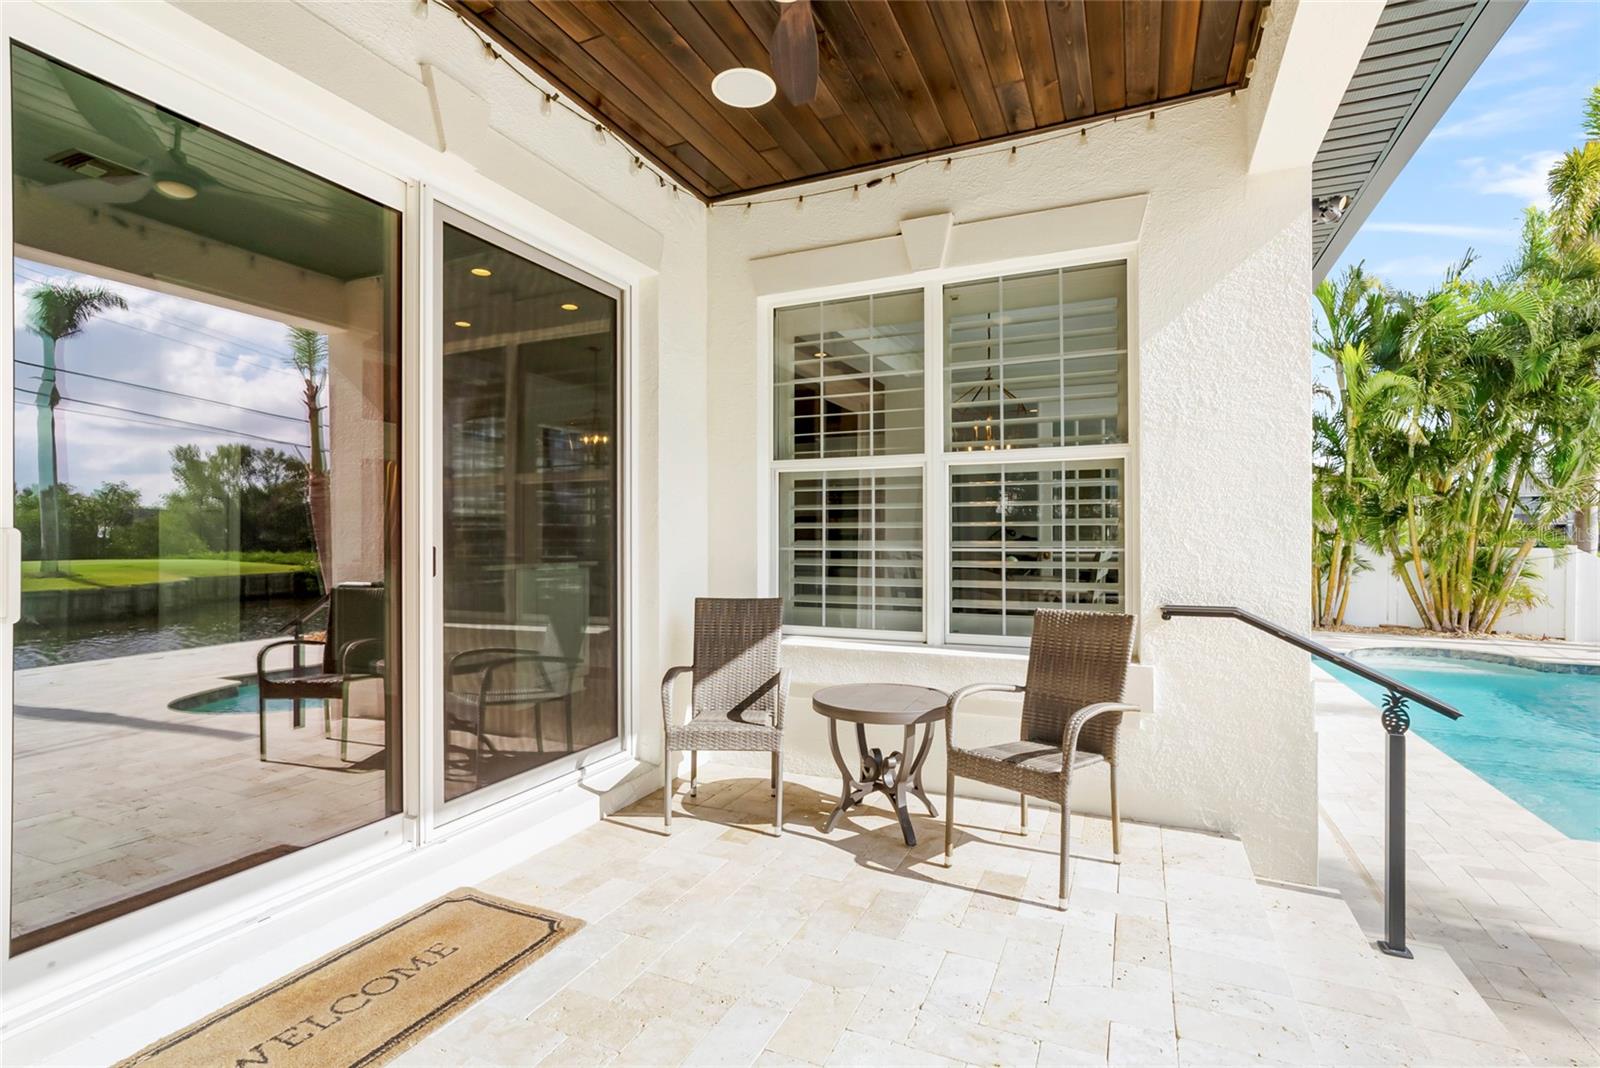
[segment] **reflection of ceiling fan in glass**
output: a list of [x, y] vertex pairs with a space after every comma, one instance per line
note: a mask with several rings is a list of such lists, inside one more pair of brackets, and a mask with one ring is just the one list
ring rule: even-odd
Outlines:
[[205, 192], [226, 192], [241, 197], [240, 191], [229, 189], [211, 175], [189, 161], [183, 148], [183, 133], [194, 126], [177, 117], [157, 112], [161, 120], [170, 128], [170, 145], [152, 131], [144, 114], [115, 89], [71, 73], [58, 78], [77, 112], [101, 137], [138, 155], [140, 163], [131, 169], [75, 149], [51, 159], [85, 177], [50, 186], [50, 192], [65, 199], [92, 204], [126, 204], [135, 202], [154, 192], [170, 200], [191, 200]]
[[133, 204], [153, 193], [172, 201], [190, 201], [203, 196], [208, 204], [222, 199], [239, 209], [259, 212], [265, 201], [302, 208], [313, 206], [294, 200], [231, 187], [189, 160], [183, 146], [184, 133], [198, 129], [193, 123], [161, 111], [156, 114], [170, 131], [170, 144], [153, 132], [144, 114], [115, 89], [71, 73], [57, 76], [79, 114], [102, 138], [138, 156], [139, 164], [132, 168], [80, 149], [70, 149], [49, 159], [82, 177], [48, 186], [48, 192], [63, 199], [90, 205]]

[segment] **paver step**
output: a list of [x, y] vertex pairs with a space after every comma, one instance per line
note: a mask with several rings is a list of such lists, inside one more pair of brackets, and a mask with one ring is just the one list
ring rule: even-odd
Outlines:
[[1262, 882], [1260, 889], [1269, 923], [1319, 1064], [1528, 1064], [1512, 1036], [1446, 951], [1425, 942], [1411, 941], [1412, 960], [1384, 955], [1361, 927], [1343, 896], [1336, 890]]

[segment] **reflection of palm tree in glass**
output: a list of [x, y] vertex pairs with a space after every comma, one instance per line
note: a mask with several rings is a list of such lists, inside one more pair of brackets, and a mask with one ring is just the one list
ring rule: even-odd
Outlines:
[[328, 340], [326, 336], [308, 328], [290, 327], [288, 331], [291, 364], [301, 376], [304, 384], [303, 401], [306, 408], [309, 432], [309, 456], [307, 490], [312, 529], [321, 580], [326, 590], [331, 582], [329, 530], [329, 491], [322, 428], [322, 391], [326, 381], [328, 354]]
[[61, 399], [56, 380], [56, 354], [59, 343], [66, 338], [80, 333], [95, 314], [109, 308], [127, 309], [125, 298], [104, 287], [83, 287], [73, 284], [44, 283], [30, 291], [27, 317], [29, 329], [42, 339], [40, 379], [36, 395], [41, 540], [39, 574], [58, 575], [63, 554], [60, 491], [58, 480], [55, 410]]

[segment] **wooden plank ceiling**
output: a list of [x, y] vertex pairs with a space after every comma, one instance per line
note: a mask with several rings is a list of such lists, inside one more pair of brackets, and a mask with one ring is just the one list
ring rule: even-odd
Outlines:
[[750, 111], [721, 104], [711, 93], [712, 78], [724, 69], [743, 65], [771, 72], [767, 49], [783, 5], [767, 0], [453, 0], [455, 8], [704, 199], [712, 201], [1043, 131], [1243, 86], [1267, 0], [821, 0], [813, 3], [819, 40], [819, 85], [814, 102], [797, 108], [779, 97]]

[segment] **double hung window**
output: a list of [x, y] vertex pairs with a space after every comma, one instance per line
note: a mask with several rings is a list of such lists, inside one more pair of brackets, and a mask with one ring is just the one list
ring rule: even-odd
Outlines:
[[773, 474], [776, 497], [776, 580], [790, 630], [897, 639], [1005, 644], [1026, 641], [1038, 607], [1122, 610], [1127, 596], [1126, 486], [1130, 462], [1127, 267], [1121, 262], [980, 279], [780, 307], [773, 310]]

